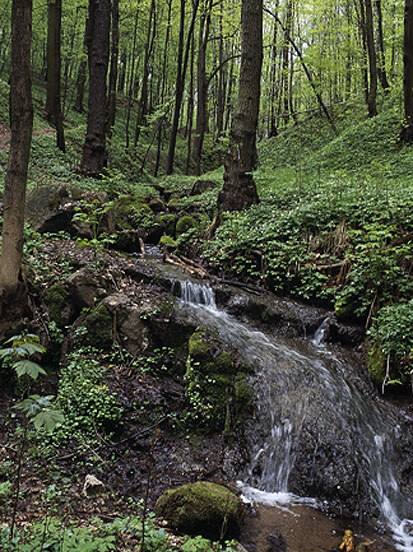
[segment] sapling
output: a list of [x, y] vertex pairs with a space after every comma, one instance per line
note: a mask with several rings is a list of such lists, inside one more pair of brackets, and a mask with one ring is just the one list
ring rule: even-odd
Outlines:
[[31, 384], [36, 381], [39, 375], [46, 375], [45, 371], [37, 362], [28, 359], [36, 354], [42, 354], [46, 350], [40, 343], [39, 337], [34, 334], [24, 333], [12, 337], [5, 342], [6, 346], [0, 349], [0, 359], [8, 363], [15, 372], [24, 398], [13, 407], [24, 412], [24, 417], [17, 460], [16, 478], [10, 529], [10, 541], [14, 538], [17, 510], [20, 493], [21, 472], [23, 465], [24, 451], [26, 447], [29, 423], [33, 424], [36, 431], [52, 432], [57, 424], [63, 421], [63, 412], [52, 407], [53, 396], [29, 395]]

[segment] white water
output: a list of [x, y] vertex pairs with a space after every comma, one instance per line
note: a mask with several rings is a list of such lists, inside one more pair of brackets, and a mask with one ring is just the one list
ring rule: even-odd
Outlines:
[[[298, 497], [288, 491], [289, 478], [293, 470], [297, 452], [295, 445], [298, 441], [306, 418], [311, 415], [317, 395], [322, 394], [326, 411], [336, 425], [336, 430], [354, 456], [359, 474], [368, 488], [368, 492], [381, 514], [381, 521], [392, 533], [396, 548], [402, 552], [413, 552], [413, 520], [408, 518], [411, 514], [412, 504], [409, 498], [402, 495], [393, 466], [397, 459], [396, 443], [400, 429], [392, 412], [363, 394], [348, 377], [348, 371], [344, 363], [330, 351], [323, 349], [322, 343], [328, 323], [326, 319], [313, 338], [313, 349], [309, 347], [302, 353], [294, 349], [291, 343], [278, 337], [271, 338], [240, 323], [224, 311], [217, 308], [212, 287], [188, 281], [174, 283], [173, 292], [180, 298], [185, 315], [206, 326], [215, 328], [222, 339], [236, 348], [247, 361], [255, 365], [257, 369], [253, 384], [255, 389], [258, 427], [257, 436], [253, 442], [250, 466], [245, 481], [241, 485], [246, 498], [260, 503], [285, 508], [296, 503], [316, 505], [314, 499]], [[319, 435], [321, 445], [325, 436]]]

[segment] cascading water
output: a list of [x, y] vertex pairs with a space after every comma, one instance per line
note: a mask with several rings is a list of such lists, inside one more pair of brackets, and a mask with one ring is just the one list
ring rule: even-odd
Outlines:
[[[312, 448], [312, 460], [306, 456], [307, 474], [307, 488], [317, 488], [317, 480], [321, 477], [321, 487], [331, 488], [338, 496], [342, 492], [340, 481], [353, 476], [356, 485], [364, 488], [364, 493], [380, 513], [382, 522], [390, 529], [398, 549], [404, 552], [413, 552], [413, 522], [411, 518], [412, 502], [400, 492], [394, 467], [397, 463], [397, 446], [400, 429], [397, 416], [392, 409], [359, 389], [357, 378], [347, 361], [321, 345], [328, 322], [324, 322], [312, 343], [300, 344], [278, 337], [269, 337], [240, 323], [224, 311], [217, 308], [212, 287], [188, 281], [174, 281], [172, 292], [179, 298], [183, 314], [197, 323], [217, 330], [222, 340], [236, 348], [247, 361], [256, 366], [256, 373], [252, 381], [256, 397], [256, 423], [249, 439], [251, 447], [251, 461], [242, 486], [244, 493], [253, 500], [280, 505], [301, 500], [289, 491], [292, 479], [296, 482], [302, 475], [295, 467], [303, 443]], [[336, 450], [330, 462], [323, 466], [323, 474], [318, 474], [316, 468], [311, 472], [311, 461], [315, 464], [323, 450], [327, 457], [333, 442]], [[336, 469], [336, 463], [348, 468], [342, 472]], [[311, 499], [300, 499], [305, 503], [316, 503]], [[320, 426], [321, 417], [328, 422]]]

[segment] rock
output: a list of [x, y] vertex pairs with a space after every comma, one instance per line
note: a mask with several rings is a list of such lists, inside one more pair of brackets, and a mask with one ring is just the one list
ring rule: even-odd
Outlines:
[[203, 193], [206, 191], [216, 187], [217, 186], [217, 182], [210, 180], [197, 180], [193, 185], [191, 190], [190, 193], [191, 196], [198, 195]]
[[165, 492], [157, 501], [155, 507], [156, 514], [166, 519], [174, 530], [180, 531], [192, 535], [200, 534], [212, 540], [235, 537], [239, 535], [244, 513], [241, 502], [237, 496], [225, 487], [210, 482], [200, 481], [193, 484], [184, 485], [176, 489]]
[[268, 547], [266, 551], [267, 552], [285, 552], [287, 549], [287, 547], [285, 539], [281, 534], [277, 534], [273, 533], [267, 536]]
[[188, 230], [196, 227], [196, 222], [194, 218], [186, 215], [179, 219], [176, 225], [176, 235], [179, 236], [184, 233], [188, 231]]
[[43, 293], [43, 298], [48, 308], [50, 319], [54, 321], [59, 326], [64, 326], [70, 324], [75, 319], [76, 313], [75, 309], [69, 298], [69, 294], [65, 286], [61, 284], [56, 284]]
[[162, 199], [158, 197], [155, 197], [149, 200], [149, 206], [154, 213], [164, 212], [166, 209], [165, 204]]
[[111, 314], [112, 328], [115, 324], [117, 337], [125, 348], [133, 355], [137, 355], [147, 349], [151, 341], [149, 331], [142, 321], [142, 317], [146, 308], [135, 303], [124, 294], [119, 293], [109, 296], [101, 303]]
[[69, 229], [72, 219], [75, 212], [75, 208], [78, 204], [75, 194], [74, 189], [66, 185], [58, 186], [51, 186], [49, 185], [29, 190], [27, 194], [26, 205], [26, 219], [36, 232], [56, 232]]
[[89, 497], [100, 495], [104, 492], [105, 488], [104, 484], [98, 479], [93, 475], [88, 474], [86, 476], [82, 491], [84, 496]]
[[90, 268], [84, 267], [72, 274], [67, 280], [67, 287], [72, 301], [79, 310], [85, 307], [91, 307], [95, 305], [97, 300], [101, 299], [106, 294], [105, 285], [105, 281]]
[[159, 242], [159, 245], [163, 248], [170, 252], [175, 250], [177, 247], [177, 243], [174, 239], [169, 236], [163, 235], [165, 236], [162, 236]]

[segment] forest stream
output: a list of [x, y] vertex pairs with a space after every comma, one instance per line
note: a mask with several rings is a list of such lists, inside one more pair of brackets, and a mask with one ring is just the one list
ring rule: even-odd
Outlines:
[[[404, 493], [400, 482], [399, 439], [406, 416], [363, 386], [348, 352], [323, 343], [324, 323], [311, 339], [289, 339], [275, 335], [266, 335], [238, 321], [216, 305], [214, 291], [209, 285], [177, 280], [172, 287], [177, 298], [181, 315], [194, 322], [214, 329], [225, 342], [236, 348], [245, 360], [255, 366], [256, 373], [251, 377], [256, 399], [255, 415], [247, 430], [247, 440], [250, 453], [249, 467], [240, 474], [239, 486], [245, 500], [254, 503], [259, 513], [258, 519], [252, 521], [252, 539], [259, 543], [261, 525], [267, 536], [271, 528], [285, 529], [284, 534], [291, 532], [286, 544], [288, 550], [330, 549], [339, 544], [344, 521], [334, 522], [320, 512], [329, 509], [330, 497], [335, 506], [357, 499], [352, 512], [364, 521], [376, 517], [378, 532], [391, 535], [395, 549], [405, 552], [413, 551], [412, 500]], [[357, 489], [350, 497], [347, 486], [357, 485]], [[278, 544], [277, 550], [286, 546]], [[364, 532], [363, 537], [372, 537]]]

